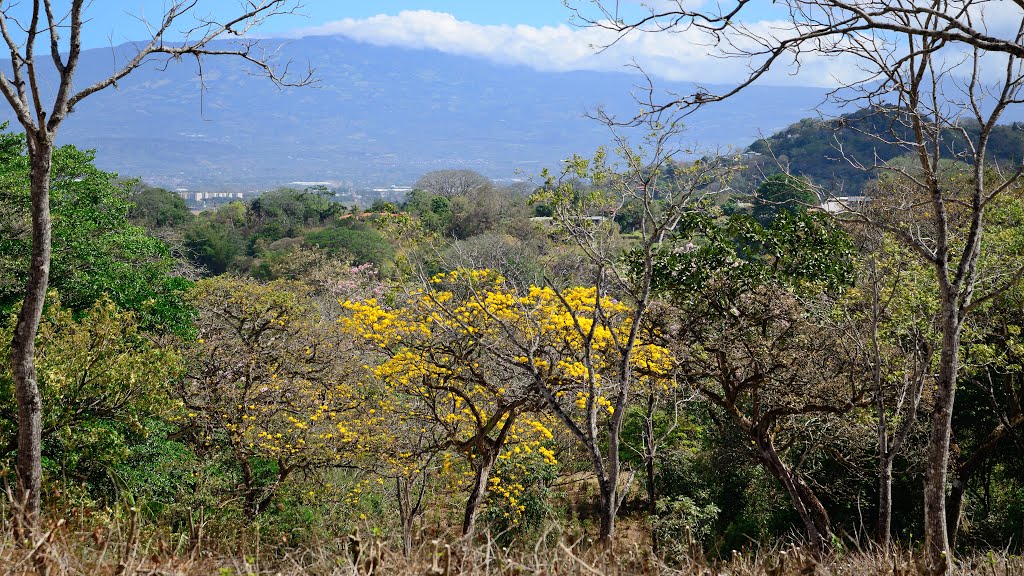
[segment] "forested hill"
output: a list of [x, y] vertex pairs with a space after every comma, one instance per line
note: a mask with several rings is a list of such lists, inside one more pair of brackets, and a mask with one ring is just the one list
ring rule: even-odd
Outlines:
[[[912, 140], [909, 129], [895, 121], [891, 115], [865, 110], [861, 110], [835, 119], [806, 118], [769, 137], [760, 139], [751, 144], [749, 150], [766, 156], [761, 161], [773, 163], [777, 160], [794, 174], [806, 176], [835, 194], [855, 195], [860, 193], [866, 183], [877, 176], [877, 172], [865, 170], [855, 165], [851, 160], [863, 166], [871, 166], [876, 157], [879, 161], [888, 161], [907, 153], [906, 149], [868, 134], [894, 134], [908, 141]], [[1024, 156], [1024, 123], [1014, 122], [1009, 124], [997, 126], [992, 135], [989, 146], [991, 159], [1002, 165], [1019, 164]], [[943, 156], [953, 158], [956, 152], [964, 150], [963, 134], [950, 129], [943, 136], [944, 141]], [[974, 141], [978, 131], [977, 124], [965, 123], [964, 129]]]

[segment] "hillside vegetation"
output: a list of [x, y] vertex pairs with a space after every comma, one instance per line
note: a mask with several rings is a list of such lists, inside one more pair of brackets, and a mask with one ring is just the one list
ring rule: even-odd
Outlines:
[[[912, 141], [911, 128], [905, 117], [886, 109], [869, 108], [830, 119], [806, 118], [770, 136], [757, 140], [748, 149], [763, 156], [757, 164], [766, 166], [768, 174], [783, 168], [792, 173], [808, 177], [835, 196], [859, 195], [878, 171], [867, 169], [907, 154], [906, 143]], [[1024, 124], [1015, 122], [994, 127], [988, 147], [989, 159], [1007, 169], [1019, 165], [1024, 157]], [[958, 125], [964, 132], [952, 127], [943, 128], [941, 154], [944, 159], [957, 160], [969, 154], [971, 143], [977, 139], [979, 126], [967, 119]]]
[[[26, 550], [11, 532], [0, 538], [0, 560], [16, 567], [46, 564], [69, 573], [291, 574], [554, 573], [575, 574], [774, 573], [917, 573], [913, 553], [921, 533], [922, 453], [937, 341], [935, 280], [893, 239], [808, 209], [810, 182], [778, 174], [759, 183], [750, 208], [721, 207], [737, 165], [732, 157], [681, 163], [655, 154], [635, 169], [604, 153], [572, 159], [532, 187], [503, 188], [476, 173], [454, 170], [426, 174], [401, 204], [343, 207], [325, 189], [281, 190], [193, 215], [177, 195], [95, 169], [92, 155], [67, 146], [58, 152], [54, 192], [54, 284], [38, 339], [37, 367], [43, 384], [46, 539]], [[1019, 572], [1024, 512], [1024, 470], [1019, 433], [1024, 395], [1020, 320], [1024, 295], [1017, 286], [985, 302], [964, 334], [964, 379], [956, 407], [957, 549], [969, 566]], [[26, 269], [26, 165], [18, 136], [5, 135], [0, 167], [0, 265], [4, 347]], [[990, 209], [991, 250], [980, 265], [994, 277], [1021, 259], [1023, 205], [1015, 192]], [[801, 164], [827, 131], [808, 122], [772, 138], [818, 183], [826, 163]], [[0, 439], [9, 483], [15, 447], [11, 375], [0, 370]], [[903, 438], [880, 479], [879, 436]], [[882, 519], [891, 520], [892, 540], [877, 542]], [[900, 184], [883, 178], [870, 185], [883, 192]], [[871, 210], [887, 210], [881, 192]], [[889, 489], [891, 509], [879, 500]]]

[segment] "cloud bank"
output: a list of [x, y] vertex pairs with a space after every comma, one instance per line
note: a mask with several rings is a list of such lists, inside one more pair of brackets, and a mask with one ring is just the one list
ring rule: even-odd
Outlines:
[[[448, 13], [420, 10], [400, 12], [396, 15], [379, 15], [363, 19], [345, 19], [295, 31], [290, 36], [338, 35], [375, 45], [437, 50], [446, 53], [483, 58], [497, 63], [523, 65], [542, 71], [623, 71], [634, 62], [650, 75], [661, 79], [712, 84], [727, 84], [742, 80], [749, 73], [748, 60], [712, 56], [704, 38], [697, 31], [651, 34], [632, 34], [618, 40], [609, 31], [592, 28], [579, 28], [566, 25], [537, 27], [524, 25], [482, 25], [460, 20]], [[849, 68], [836, 61], [823, 58], [813, 58], [803, 62], [797, 77], [782, 67], [762, 80], [767, 85], [835, 86]], [[775, 24], [766, 21], [752, 25], [770, 32]]]

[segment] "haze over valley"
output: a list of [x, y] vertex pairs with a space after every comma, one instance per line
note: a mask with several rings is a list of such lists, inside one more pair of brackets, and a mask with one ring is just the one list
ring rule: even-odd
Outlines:
[[[529, 178], [575, 153], [588, 154], [611, 140], [608, 128], [584, 115], [600, 106], [625, 117], [640, 109], [631, 93], [644, 83], [641, 75], [625, 71], [546, 71], [432, 50], [377, 46], [336, 35], [287, 40], [278, 58], [302, 69], [307, 62], [315, 68], [317, 84], [310, 87], [279, 89], [230, 60], [210, 59], [204, 63], [205, 92], [201, 90], [194, 61], [153, 63], [77, 106], [59, 134], [59, 141], [97, 150], [97, 166], [171, 189], [239, 190], [266, 189], [295, 182], [330, 182], [338, 186], [366, 188], [409, 185], [428, 170], [468, 168], [498, 180]], [[739, 95], [731, 105], [696, 114], [686, 119], [686, 139], [705, 148], [743, 147], [812, 114], [826, 92], [819, 88], [762, 86]], [[82, 54], [82, 84], [111, 70], [111, 49], [92, 49]], [[693, 89], [691, 84], [657, 81], [659, 91]], [[118, 55], [130, 55], [133, 45], [117, 46]]]

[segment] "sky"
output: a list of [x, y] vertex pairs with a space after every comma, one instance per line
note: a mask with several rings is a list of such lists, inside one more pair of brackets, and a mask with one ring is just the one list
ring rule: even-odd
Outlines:
[[[360, 20], [383, 14], [396, 15], [404, 11], [423, 10], [450, 14], [462, 20], [485, 25], [499, 24], [541, 26], [565, 23], [569, 14], [561, 0], [301, 0], [302, 5], [297, 16], [276, 17], [261, 28], [261, 33], [271, 36], [291, 34], [298, 30], [320, 26], [344, 19]], [[87, 11], [96, 24], [84, 40], [91, 47], [108, 46], [108, 37], [113, 33], [116, 42], [138, 39], [146, 30], [135, 21], [134, 15], [147, 14], [157, 17], [165, 4], [166, 0], [94, 0]], [[201, 0], [202, 11], [222, 15], [237, 12], [239, 0]]]
[[[570, 11], [561, 0], [296, 0], [303, 4], [298, 15], [277, 16], [248, 35], [269, 38], [297, 38], [310, 35], [338, 35], [374, 45], [434, 50], [486, 59], [501, 64], [524, 65], [538, 70], [557, 71], [586, 70], [619, 71], [635, 68], [634, 63], [654, 78], [710, 84], [732, 84], [748, 76], [750, 61], [742, 58], [721, 58], [710, 55], [706, 37], [693, 30], [669, 34], [631, 34], [617, 41], [614, 33], [572, 24]], [[171, 0], [92, 0], [85, 16], [90, 19], [83, 40], [86, 47], [97, 48], [147, 38], [147, 31], [139, 17], [158, 18]], [[808, 57], [802, 62], [797, 76], [795, 67], [776, 66], [760, 83], [772, 85], [832, 86], [857, 79], [850, 76], [859, 73], [852, 62], [826, 58]], [[717, 2], [730, 0], [604, 0], [604, 6], [616, 7], [625, 19], [682, 2], [688, 7], [713, 8]], [[750, 3], [743, 13], [746, 24], [759, 34], [768, 35], [778, 31], [783, 17], [777, 4], [766, 0]], [[253, 0], [197, 0], [196, 16], [237, 14], [239, 5]], [[591, 0], [568, 0], [591, 15], [597, 14]], [[615, 44], [601, 51], [597, 48]]]
[[[522, 25], [534, 27], [555, 26], [567, 23], [570, 13], [562, 0], [298, 0], [301, 4], [300, 15], [276, 18], [261, 28], [267, 35], [286, 34], [303, 29], [312, 28], [347, 19], [362, 20], [381, 15], [395, 16], [402, 12], [425, 11], [448, 14], [460, 20], [482, 25]], [[148, 13], [156, 17], [169, 0], [93, 0], [87, 12], [97, 24], [85, 41], [94, 47], [107, 45], [109, 36], [113, 34], [123, 39], [144, 33], [144, 29], [134, 22], [135, 16]], [[638, 14], [650, 7], [671, 6], [676, 2], [668, 0], [610, 0], [604, 3], [609, 6], [618, 5], [622, 15]], [[241, 0], [199, 0], [202, 10], [222, 15], [236, 11]], [[760, 1], [747, 11], [757, 16], [765, 16], [772, 13], [772, 3]], [[685, 5], [708, 4], [707, 0], [684, 0]], [[571, 0], [574, 5], [587, 6], [590, 0]]]
[[[561, 0], [297, 0], [303, 4], [298, 15], [277, 16], [249, 34], [257, 37], [296, 38], [311, 35], [338, 35], [375, 45], [425, 49], [481, 58], [500, 64], [522, 65], [546, 71], [598, 70], [603, 71], [633, 70], [634, 60], [650, 75], [668, 80], [713, 83], [732, 83], [745, 76], [747, 63], [738, 59], [725, 62], [707, 55], [707, 47], [692, 34], [638, 34], [629, 36], [608, 50], [597, 50], [615, 40], [614, 34], [570, 23], [571, 12]], [[170, 0], [92, 0], [85, 15], [90, 20], [82, 40], [87, 48], [102, 48], [147, 38], [147, 30], [141, 18], [158, 19]], [[675, 0], [605, 0], [605, 5], [617, 8], [624, 18], [647, 13], [652, 5], [675, 5]], [[196, 16], [213, 15], [221, 17], [238, 12], [240, 4], [250, 0], [198, 0]], [[805, 69], [806, 85], [831, 85], [828, 65]], [[756, 2], [748, 17], [765, 20], [771, 17], [771, 2]], [[589, 0], [570, 0], [590, 14], [598, 14]], [[717, 0], [681, 0], [689, 6], [711, 3]], [[778, 84], [794, 84], [781, 71]]]

